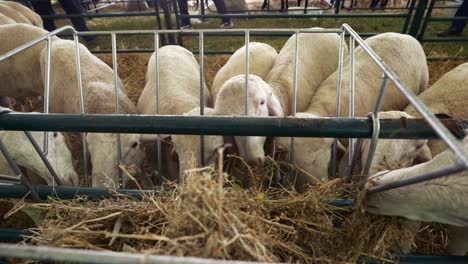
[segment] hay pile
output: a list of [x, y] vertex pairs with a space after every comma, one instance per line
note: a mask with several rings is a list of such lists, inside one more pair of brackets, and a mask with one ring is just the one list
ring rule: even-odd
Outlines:
[[[406, 245], [403, 241], [409, 241], [408, 233], [404, 232], [401, 219], [363, 214], [359, 204], [363, 182], [358, 177], [331, 181], [311, 187], [305, 193], [298, 193], [291, 189], [255, 186], [246, 190], [232, 183], [226, 173], [221, 174], [212, 167], [193, 169], [184, 185], [159, 190], [153, 195], [145, 196], [141, 201], [117, 194], [115, 199], [96, 201], [80, 198], [70, 201], [51, 199], [46, 204], [20, 205], [47, 210], [46, 220], [37, 228], [29, 243], [35, 245], [120, 251], [183, 256], [192, 256], [223, 259], [250, 260], [274, 262], [280, 261], [293, 262], [354, 262], [360, 257], [374, 257], [382, 259], [392, 253], [399, 254]], [[331, 199], [344, 197], [357, 199], [357, 205], [352, 208], [339, 208], [323, 202], [323, 198]], [[432, 254], [438, 246], [428, 245], [426, 254]]]

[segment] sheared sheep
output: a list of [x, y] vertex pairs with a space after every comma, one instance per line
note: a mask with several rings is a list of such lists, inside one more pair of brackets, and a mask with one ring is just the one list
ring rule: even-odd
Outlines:
[[[43, 28], [43, 22], [40, 16], [32, 10], [25, 6], [19, 3], [12, 1], [0, 1], [0, 6], [7, 6], [8, 8], [4, 9], [0, 8], [0, 10], [8, 11], [10, 7], [12, 9], [21, 15], [21, 17], [14, 13], [11, 17], [10, 14], [12, 13], [6, 12], [7, 13], [0, 12], [9, 17], [13, 20], [18, 23], [24, 23], [30, 24], [37, 27]], [[23, 16], [25, 19], [26, 17], [26, 22], [24, 22]], [[20, 20], [16, 20], [17, 17]]]
[[[265, 78], [271, 69], [278, 54], [274, 48], [267, 44], [256, 42], [251, 42], [249, 45], [249, 73], [256, 75], [265, 80]], [[246, 52], [245, 46], [243, 46], [234, 53], [225, 64], [217, 73], [214, 78], [211, 90], [211, 97], [216, 100], [216, 96], [224, 83], [230, 78], [241, 74], [245, 74]]]

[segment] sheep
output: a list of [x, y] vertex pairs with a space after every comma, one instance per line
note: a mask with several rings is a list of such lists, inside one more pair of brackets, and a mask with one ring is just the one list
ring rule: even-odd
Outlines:
[[1, 107], [5, 107], [11, 109], [13, 109], [16, 104], [16, 100], [14, 98], [6, 96], [0, 96], [0, 105]]
[[12, 19], [9, 17], [5, 15], [0, 13], [0, 26], [8, 24], [15, 24], [16, 22]]
[[[16, 11], [21, 14], [21, 15], [27, 19], [27, 24], [30, 24], [37, 27], [43, 28], [43, 22], [40, 16], [36, 13], [27, 7], [19, 3], [12, 1], [0, 1], [0, 5], [4, 5]], [[17, 22], [20, 23], [20, 22], [13, 19]], [[7, 13], [7, 17], [8, 15], [10, 13]]]
[[[428, 71], [425, 54], [422, 47], [416, 39], [406, 35], [394, 33], [385, 33], [367, 39], [366, 42], [400, 78], [407, 87], [416, 93], [419, 93], [426, 89], [428, 81]], [[364, 116], [372, 110], [380, 84], [381, 71], [369, 57], [359, 46], [354, 52], [355, 60], [355, 82], [356, 86], [355, 97], [355, 116]], [[305, 112], [309, 113], [311, 117], [326, 117], [335, 116], [336, 98], [336, 90], [338, 70], [322, 83], [311, 100], [309, 106]], [[319, 149], [332, 150], [332, 140], [328, 140], [312, 138], [296, 138], [294, 147], [300, 150], [295, 156], [295, 163], [300, 164], [314, 164], [314, 161], [331, 162], [331, 153], [318, 152]], [[408, 103], [406, 99], [397, 89], [394, 85], [389, 83], [382, 101], [381, 110], [403, 110]], [[349, 65], [344, 65], [342, 79], [341, 117], [348, 108], [349, 74]], [[319, 180], [326, 181], [328, 176], [327, 163], [322, 166], [308, 166], [304, 169], [308, 174], [316, 176]], [[289, 146], [289, 139], [282, 138], [280, 142], [287, 150]], [[300, 174], [299, 177], [308, 179], [302, 181], [316, 181], [307, 175]], [[339, 143], [338, 150], [338, 155], [343, 156], [343, 148]]]
[[[75, 46], [73, 41], [58, 39], [52, 42], [51, 70], [52, 72], [50, 82], [51, 87], [49, 100], [50, 112], [61, 113], [80, 113], [79, 92], [77, 85], [75, 54]], [[80, 44], [81, 72], [84, 101], [84, 113], [115, 113], [113, 70], [93, 54], [84, 46]], [[116, 161], [117, 153], [116, 135], [107, 133], [88, 133], [87, 140], [92, 166], [92, 187], [111, 187], [117, 180], [119, 168]], [[120, 162], [127, 167], [132, 165], [141, 166], [144, 158], [144, 150], [137, 134], [121, 134], [121, 141], [122, 158]], [[122, 82], [118, 78], [119, 113], [136, 114], [136, 107], [128, 98]], [[45, 67], [46, 47], [40, 53], [41, 74], [45, 74]], [[124, 185], [128, 184], [128, 178], [124, 174]]]
[[[186, 170], [190, 169], [191, 165], [201, 166], [200, 157], [201, 148], [200, 145], [200, 137], [193, 135], [172, 135], [172, 141], [179, 160], [179, 183], [184, 182], [184, 175]], [[208, 166], [215, 163], [217, 156], [217, 149], [223, 145], [224, 141], [222, 136], [204, 136], [204, 165]], [[200, 109], [197, 107], [186, 113], [183, 114], [186, 116], [196, 116], [200, 114]], [[205, 115], [209, 116], [214, 114], [214, 108], [205, 107], [204, 110]]]
[[31, 22], [20, 12], [9, 5], [8, 5], [2, 1], [1, 3], [0, 1], [0, 14], [2, 14], [10, 18], [16, 22], [17, 23], [21, 23], [30, 24]]
[[[247, 116], [259, 117], [276, 116], [284, 116], [283, 110], [280, 103], [272, 91], [272, 88], [259, 77], [251, 74], [248, 80], [248, 111]], [[246, 75], [237, 75], [226, 81], [220, 90], [215, 101], [213, 115], [245, 116], [245, 85]], [[265, 137], [259, 137], [247, 137], [247, 149], [244, 148], [244, 137], [234, 137], [235, 146], [236, 145], [240, 155], [244, 158], [245, 152], [247, 158], [246, 162], [255, 168], [259, 168], [263, 166], [265, 156], [264, 149]]]
[[[43, 93], [43, 74], [41, 76], [39, 55], [41, 51], [45, 46], [45, 42], [41, 42], [36, 45], [17, 54], [4, 61], [0, 62], [0, 78], [2, 85], [0, 85], [0, 94], [13, 94], [17, 98], [23, 98], [32, 95], [38, 95]], [[48, 32], [40, 28], [25, 24], [13, 24], [0, 26], [0, 39], [2, 39], [0, 46], [0, 54], [4, 54], [9, 51], [21, 45], [47, 34]], [[53, 40], [58, 39], [54, 37]]]
[[[468, 171], [466, 170], [455, 174], [407, 186], [372, 194], [366, 196], [363, 205], [366, 211], [373, 214], [400, 216], [417, 221], [437, 222], [454, 226], [450, 233], [449, 253], [463, 255], [468, 251], [467, 238], [460, 236], [460, 230], [466, 233], [468, 228], [468, 217], [466, 213], [468, 210]], [[404, 179], [432, 171], [447, 167], [457, 161], [454, 155], [450, 150], [446, 150], [436, 156], [430, 161], [407, 168], [404, 168], [392, 171], [386, 171], [380, 172], [372, 176], [367, 186], [377, 186]], [[468, 152], [468, 136], [462, 140], [463, 148]]]
[[[300, 33], [298, 45], [298, 65], [297, 94], [297, 111], [301, 113], [305, 111], [317, 89], [324, 80], [337, 69], [339, 57], [340, 36], [334, 33]], [[283, 110], [286, 115], [290, 115], [292, 111], [294, 56], [296, 36], [294, 34], [286, 43], [281, 50], [265, 80], [271, 87], [274, 94], [281, 104]], [[311, 28], [317, 30], [322, 28]]]
[[[39, 177], [42, 178], [47, 184], [52, 185], [54, 181], [52, 176], [36, 151], [24, 133], [20, 131], [0, 131], [0, 138], [14, 160], [19, 165], [29, 170], [38, 176], [29, 179], [31, 183], [35, 183], [40, 182]], [[63, 185], [72, 186], [79, 186], [79, 178], [73, 167], [72, 158], [71, 153], [66, 144], [63, 135], [57, 132], [48, 132], [48, 152], [47, 156], [48, 160], [61, 180]], [[4, 174], [15, 175], [6, 160], [2, 154], [0, 154], [0, 173]], [[44, 132], [30, 132], [39, 145], [43, 140]]]
[[[468, 101], [468, 63], [464, 63], [455, 68], [444, 75], [436, 82], [433, 85], [418, 96], [421, 101], [434, 113], [443, 113], [457, 119], [467, 118], [468, 116], [466, 105]], [[437, 155], [446, 149], [446, 145], [440, 140], [430, 140], [428, 144], [433, 155]], [[419, 117], [420, 115], [411, 104], [404, 111], [410, 114]]]
[[[159, 67], [160, 85], [160, 114], [173, 115], [180, 115], [200, 106], [200, 67], [193, 54], [182, 46], [169, 45], [160, 48], [158, 52], [160, 68]], [[138, 112], [144, 114], [156, 114], [156, 90], [157, 86], [156, 69], [156, 53], [153, 53], [149, 61], [146, 76], [146, 84], [139, 98], [137, 105]], [[179, 172], [176, 168], [178, 164], [167, 155], [172, 149], [171, 144], [162, 144], [162, 159], [165, 165], [163, 168], [158, 168], [159, 172], [169, 179], [174, 180], [180, 177]], [[209, 91], [203, 81], [204, 96], [203, 101], [204, 105], [210, 105]], [[149, 143], [157, 141], [155, 135], [142, 135], [142, 141]], [[163, 135], [163, 138], [170, 140], [170, 135]], [[178, 160], [184, 164], [188, 161]]]
[[[369, 171], [369, 175], [372, 175], [380, 171], [387, 170], [393, 170], [407, 167], [431, 160], [432, 156], [431, 151], [427, 144], [428, 140], [420, 139], [378, 139], [372, 162]], [[343, 157], [347, 157], [341, 160], [339, 172], [341, 176], [348, 174], [356, 175], [360, 174], [365, 165], [370, 148], [371, 139], [364, 139], [357, 153], [358, 157], [355, 166], [353, 173], [348, 171], [347, 162], [348, 149]], [[414, 117], [402, 111], [389, 111], [385, 112], [379, 112], [379, 119], [399, 119], [403, 122]]]
[[[268, 44], [256, 42], [251, 42], [249, 45], [249, 73], [256, 75], [263, 79], [265, 78], [271, 69], [278, 54], [276, 50]], [[225, 82], [232, 77], [241, 74], [245, 74], [246, 52], [245, 46], [243, 46], [234, 53], [225, 64], [217, 73], [214, 78], [211, 90], [211, 97], [214, 99]]]

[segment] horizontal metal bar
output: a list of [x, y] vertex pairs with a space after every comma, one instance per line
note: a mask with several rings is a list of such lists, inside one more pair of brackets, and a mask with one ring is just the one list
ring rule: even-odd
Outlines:
[[467, 21], [468, 19], [468, 17], [457, 16], [455, 17], [431, 17], [430, 16], [429, 21]]
[[[44, 131], [116, 133], [167, 134], [210, 135], [260, 136], [311, 137], [347, 138], [370, 138], [372, 134], [372, 123], [366, 118], [318, 118], [268, 117], [264, 118], [258, 117], [203, 116], [138, 115], [108, 114], [37, 114], [14, 112], [0, 114], [0, 130]], [[422, 119], [380, 119], [381, 129], [379, 138], [433, 138], [437, 137], [429, 125]], [[445, 119], [441, 121], [448, 127], [453, 130], [459, 131], [457, 120]]]
[[31, 236], [33, 233], [30, 231], [18, 229], [10, 228], [0, 228], [0, 241], [3, 242], [15, 243], [24, 241], [24, 236]]
[[[31, 186], [37, 193], [40, 199], [45, 200], [49, 197], [56, 197], [62, 199], [72, 199], [78, 196], [87, 196], [93, 199], [104, 199], [111, 198], [114, 192], [112, 192], [108, 189], [104, 188], [90, 188], [78, 187], [56, 186], [39, 185]], [[20, 184], [0, 184], [0, 198], [22, 198], [30, 191], [24, 185]], [[141, 199], [142, 195], [154, 193], [152, 191], [130, 190], [125, 189], [121, 189], [116, 192], [127, 195], [133, 197], [137, 199]]]
[[461, 164], [458, 164], [450, 167], [438, 169], [433, 171], [412, 177], [402, 180], [388, 183], [383, 185], [372, 187], [367, 190], [367, 194], [372, 194], [376, 193], [390, 190], [402, 187], [419, 183], [457, 173], [468, 169], [468, 168]]
[[430, 57], [426, 59], [428, 60], [427, 61], [431, 62], [432, 61], [447, 61], [451, 60], [460, 61], [468, 61], [468, 57]]
[[283, 14], [257, 14], [253, 15], [249, 14], [243, 14], [209, 15], [178, 15], [178, 17], [183, 18], [220, 18], [224, 17], [235, 18], [364, 18], [368, 17], [381, 18], [387, 18], [391, 17], [396, 18], [401, 17], [405, 17], [409, 14], [405, 13], [376, 13], [366, 14], [362, 13], [358, 14], [353, 14], [348, 13], [344, 14], [287, 14], [289, 15]]
[[265, 29], [257, 28], [253, 29], [249, 28], [241, 28], [239, 29], [201, 29], [179, 30], [181, 29], [173, 30], [126, 30], [104, 31], [85, 31], [77, 33], [79, 36], [90, 35], [110, 35], [114, 33], [117, 35], [148, 35], [161, 34], [180, 33], [193, 34], [198, 36], [200, 32], [205, 34], [204, 35], [212, 33], [241, 33], [245, 34], [245, 32], [255, 33], [264, 32], [264, 33], [279, 32], [293, 34], [297, 32], [300, 33], [341, 33], [342, 29], [337, 28], [323, 29], [318, 29], [302, 28], [298, 29], [278, 28]]
[[419, 41], [421, 42], [467, 42], [468, 40], [468, 38], [424, 38]]
[[59, 248], [39, 246], [14, 245], [10, 244], [0, 243], [0, 256], [28, 259], [51, 261], [64, 261], [68, 263], [104, 263], [125, 264], [130, 263], [139, 264], [143, 263], [172, 264], [214, 264], [221, 263], [244, 264], [259, 263], [261, 262], [239, 261], [230, 261], [217, 259], [213, 259], [190, 257], [166, 256], [143, 254], [136, 254], [119, 252], [105, 251], [74, 249]]
[[[91, 18], [112, 17], [133, 17], [150, 16], [154, 16], [158, 13], [154, 12], [133, 12], [111, 13], [93, 13], [71, 14], [64, 14], [48, 15], [40, 16], [44, 19], [57, 19], [55, 20], [74, 18]], [[159, 13], [162, 14], [162, 12]]]
[[0, 174], [0, 180], [10, 181], [15, 182], [20, 182], [21, 179], [19, 177], [15, 176], [11, 176]]

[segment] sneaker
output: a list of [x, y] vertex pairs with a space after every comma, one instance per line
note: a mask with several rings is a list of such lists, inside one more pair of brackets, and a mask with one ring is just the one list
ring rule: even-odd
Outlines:
[[186, 24], [188, 25], [181, 25], [180, 28], [181, 30], [192, 29], [192, 25], [190, 24]]
[[226, 22], [222, 23], [219, 27], [221, 29], [229, 29], [234, 27], [234, 23], [231, 21]]
[[448, 29], [443, 31], [439, 31], [437, 34], [438, 37], [442, 37], [455, 36], [460, 36], [462, 32], [462, 31], [459, 30], [455, 28], [451, 27]]

